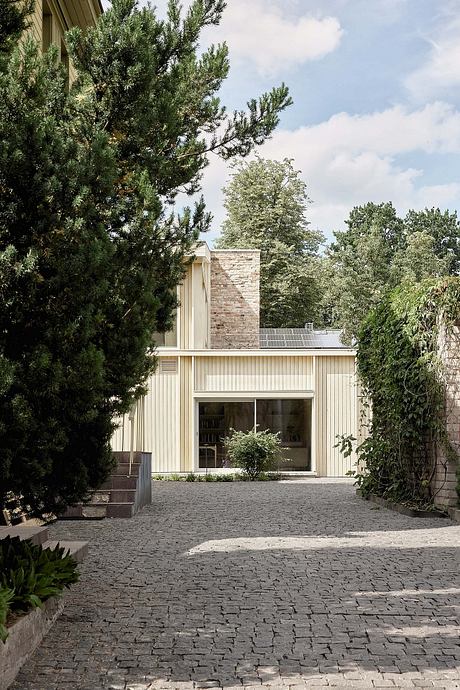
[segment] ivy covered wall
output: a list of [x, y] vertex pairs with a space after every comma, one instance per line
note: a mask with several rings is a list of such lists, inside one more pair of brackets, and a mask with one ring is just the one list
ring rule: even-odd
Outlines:
[[457, 501], [458, 485], [456, 478], [460, 446], [460, 422], [458, 328], [460, 317], [460, 278], [453, 278], [403, 285], [383, 299], [377, 308], [370, 312], [358, 336], [358, 369], [365, 393], [371, 403], [372, 413], [367, 439], [358, 447], [359, 465], [366, 468], [358, 473], [358, 483], [364, 494], [376, 494], [394, 501], [428, 506], [435, 503], [452, 504]]

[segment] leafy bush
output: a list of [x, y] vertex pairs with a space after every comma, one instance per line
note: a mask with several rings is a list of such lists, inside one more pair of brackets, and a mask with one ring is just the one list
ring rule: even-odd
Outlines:
[[[369, 435], [356, 449], [359, 468], [354, 477], [364, 496], [375, 494], [392, 501], [418, 505], [425, 508], [431, 505], [434, 499], [431, 481], [436, 468], [438, 447], [453, 462], [458, 462], [458, 450], [451, 443], [446, 425], [445, 374], [438, 352], [438, 339], [440, 322], [447, 331], [460, 319], [460, 279], [451, 277], [438, 281], [429, 280], [413, 285], [404, 285], [383, 298], [378, 306], [367, 315], [358, 336], [357, 363], [364, 394], [370, 402], [372, 413], [368, 429]], [[350, 453], [354, 439], [340, 438], [338, 444], [344, 454]]]
[[232, 466], [240, 468], [247, 477], [249, 479], [253, 481], [259, 479], [263, 473], [273, 470], [277, 461], [280, 457], [282, 449], [280, 436], [280, 432], [274, 433], [267, 430], [263, 431], [250, 431], [246, 432], [231, 430], [231, 434], [224, 439], [225, 447], [229, 455]]
[[30, 540], [21, 541], [18, 536], [13, 538], [8, 537], [0, 541], [0, 639], [5, 640], [7, 636], [6, 621], [9, 612], [24, 611], [36, 607], [42, 607], [43, 603], [50, 597], [60, 595], [63, 589], [76, 582], [79, 576], [76, 561], [69, 555], [65, 555], [65, 549], [58, 544], [54, 549], [46, 548], [33, 544]]

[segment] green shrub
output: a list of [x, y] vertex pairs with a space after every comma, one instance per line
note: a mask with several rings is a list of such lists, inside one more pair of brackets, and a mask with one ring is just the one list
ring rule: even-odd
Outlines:
[[0, 590], [0, 641], [5, 642], [8, 636], [8, 633], [6, 627], [6, 623], [8, 615], [10, 608], [10, 604], [14, 596], [14, 592], [11, 588], [1, 587]]
[[186, 476], [185, 481], [188, 482], [195, 482], [196, 480], [196, 475], [192, 472], [191, 472]]
[[231, 430], [231, 434], [224, 439], [225, 446], [231, 462], [232, 466], [240, 468], [243, 472], [243, 478], [245, 476], [252, 481], [260, 478], [261, 474], [274, 469], [277, 461], [280, 457], [282, 449], [280, 436], [280, 432], [274, 433], [267, 430], [263, 431], [250, 431], [246, 432]]
[[64, 588], [78, 581], [77, 562], [69, 555], [65, 555], [65, 549], [58, 545], [53, 549], [43, 548], [27, 540], [21, 541], [18, 536], [13, 538], [7, 537], [0, 541], [0, 639], [5, 640], [7, 636], [6, 625], [6, 619], [9, 611], [26, 611], [31, 608], [42, 607], [43, 603], [50, 597], [60, 595]]

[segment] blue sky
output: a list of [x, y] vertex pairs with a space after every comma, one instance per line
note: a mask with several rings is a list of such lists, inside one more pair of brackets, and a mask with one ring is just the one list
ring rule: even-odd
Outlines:
[[[283, 115], [277, 133], [258, 151], [261, 156], [277, 159], [293, 158], [307, 184], [312, 203], [309, 212], [311, 224], [330, 238], [334, 229], [341, 228], [352, 206], [369, 201], [392, 201], [402, 214], [409, 209], [435, 206], [457, 210], [460, 202], [460, 0], [230, 0], [220, 27], [207, 31], [203, 43], [227, 41], [230, 52], [231, 71], [221, 95], [230, 109], [243, 107], [248, 99], [283, 81], [290, 87], [295, 104]], [[204, 178], [203, 190], [208, 206], [215, 216], [213, 229], [206, 239], [212, 244], [224, 216], [222, 188], [229, 176], [228, 165], [213, 158]], [[166, 3], [162, 0], [158, 4], [160, 12]]]

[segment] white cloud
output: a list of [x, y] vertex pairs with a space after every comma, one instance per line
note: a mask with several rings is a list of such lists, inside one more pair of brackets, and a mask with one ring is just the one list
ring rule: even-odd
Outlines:
[[[412, 208], [420, 209], [426, 206], [456, 207], [460, 196], [460, 178], [447, 184], [423, 184], [423, 169], [406, 166], [399, 156], [423, 151], [428, 154], [460, 152], [460, 113], [446, 103], [435, 103], [412, 111], [399, 106], [377, 113], [357, 116], [341, 113], [320, 124], [291, 131], [280, 130], [258, 151], [262, 156], [276, 159], [293, 158], [308, 186], [309, 194], [313, 201], [309, 213], [312, 224], [330, 236], [332, 230], [342, 227], [344, 220], [353, 206], [371, 201], [377, 202], [392, 201], [401, 214]], [[212, 163], [206, 174], [204, 182], [205, 197], [214, 214], [216, 231], [223, 218], [222, 195], [219, 191], [224, 184], [229, 171], [220, 163]]]
[[337, 18], [328, 16], [322, 18], [308, 15], [299, 16], [287, 16], [283, 11], [286, 7], [285, 3], [262, 0], [231, 0], [226, 8], [220, 27], [212, 29], [211, 42], [226, 41], [229, 47], [231, 60], [252, 62], [261, 74], [270, 76], [290, 68], [298, 66], [308, 61], [319, 59], [334, 51], [339, 45], [343, 32]]
[[427, 41], [431, 47], [428, 56], [422, 65], [407, 76], [405, 80], [405, 84], [412, 96], [419, 99], [425, 99], [437, 94], [444, 94], [450, 89], [458, 87], [460, 83], [460, 21], [458, 17], [459, 3], [455, 2], [455, 6], [449, 5], [449, 11], [445, 12], [441, 25]]

